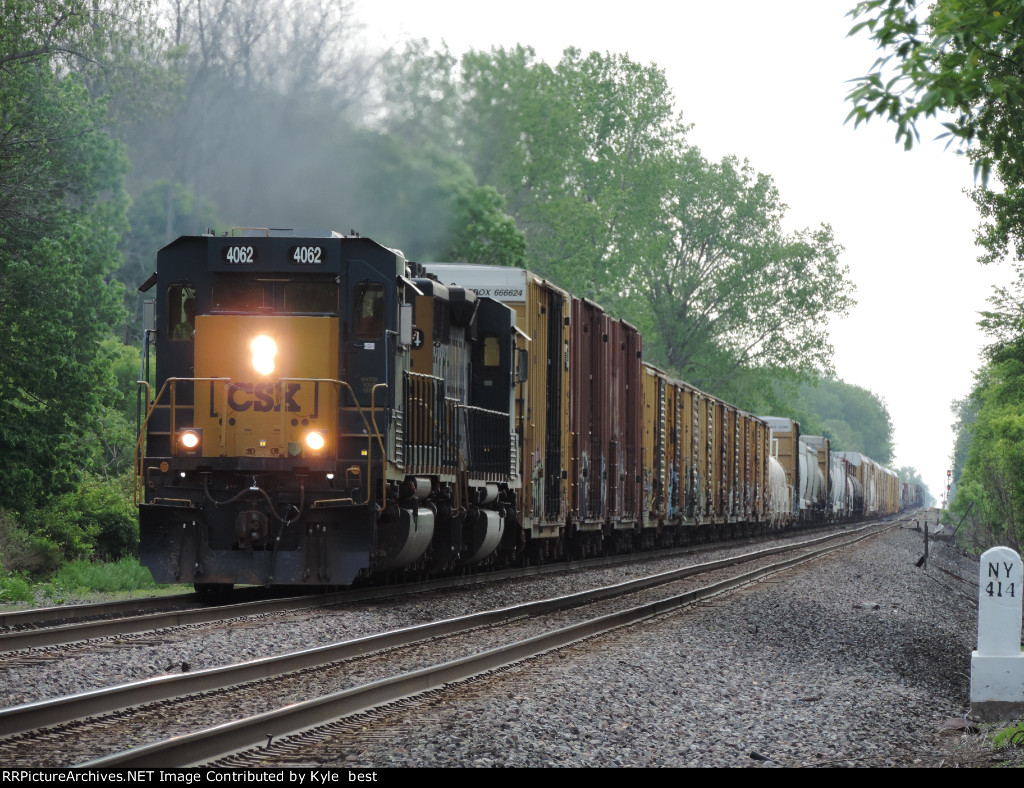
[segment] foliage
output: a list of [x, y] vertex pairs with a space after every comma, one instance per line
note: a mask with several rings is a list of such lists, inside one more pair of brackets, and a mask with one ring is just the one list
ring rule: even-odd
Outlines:
[[959, 404], [960, 428], [957, 444], [957, 462], [954, 466], [956, 496], [951, 507], [957, 516], [969, 515], [975, 529], [993, 539], [1016, 546], [1024, 534], [1024, 336], [1010, 343], [997, 344], [989, 349], [990, 362], [976, 374], [975, 385], [970, 395]]
[[[339, 209], [358, 226], [376, 227], [374, 239], [403, 250], [410, 258], [423, 261], [440, 260], [512, 265], [522, 262], [525, 244], [522, 234], [505, 211], [504, 199], [492, 188], [477, 185], [469, 168], [454, 155], [432, 145], [415, 146], [393, 136], [352, 128], [339, 141], [337, 149], [330, 152], [330, 158], [351, 157], [353, 163], [346, 176], [349, 185], [340, 184], [336, 200], [327, 202], [332, 212]], [[310, 217], [325, 215], [319, 195], [307, 194], [297, 200]]]
[[19, 575], [6, 573], [0, 574], [0, 605], [7, 605], [11, 603], [22, 602], [32, 602], [34, 598], [34, 593], [31, 584]]
[[0, 505], [23, 509], [42, 501], [52, 492], [72, 489], [89, 459], [90, 449], [83, 437], [95, 427], [108, 394], [103, 359], [97, 354], [101, 343], [119, 317], [120, 288], [105, 281], [104, 260], [115, 260], [114, 238], [106, 219], [78, 214], [77, 223], [34, 244], [0, 241], [0, 311], [4, 316], [4, 329], [0, 337], [0, 448], [6, 461], [0, 468]]
[[137, 516], [132, 497], [132, 487], [133, 479], [131, 473], [125, 473], [115, 478], [109, 479], [94, 477], [87, 478], [81, 488], [78, 508], [79, 522], [88, 523], [87, 528], [95, 533], [94, 554], [101, 559], [114, 560], [137, 553], [139, 542], [139, 529]]
[[837, 449], [862, 453], [884, 465], [890, 464], [893, 458], [892, 423], [885, 402], [877, 395], [861, 387], [835, 380], [821, 379], [814, 385], [803, 385], [800, 390], [800, 398], [811, 412], [815, 413], [821, 421], [822, 432], [833, 441]]
[[904, 482], [917, 485], [923, 488], [927, 487], [926, 486], [919, 472], [913, 466], [903, 466], [893, 469], [897, 476]]
[[31, 576], [20, 572], [0, 572], [0, 606], [46, 600], [50, 603], [64, 604], [71, 600], [85, 598], [97, 594], [122, 594], [126, 592], [151, 593], [158, 590], [180, 592], [184, 587], [163, 586], [159, 588], [153, 580], [149, 570], [142, 567], [137, 558], [126, 556], [112, 562], [104, 562], [80, 559], [68, 562], [55, 571], [42, 575], [37, 575], [34, 583]]
[[845, 266], [837, 262], [841, 249], [827, 226], [786, 235], [781, 226], [785, 208], [771, 179], [729, 156], [717, 164], [708, 162], [692, 147], [675, 163], [676, 173], [666, 195], [670, 208], [652, 234], [649, 253], [638, 257], [632, 278], [647, 294], [644, 306], [652, 316], [654, 335], [662, 339], [666, 363], [695, 385], [727, 395], [738, 369], [785, 369], [811, 380], [818, 371], [830, 371], [833, 351], [824, 328], [830, 315], [844, 315], [853, 303]]
[[526, 258], [526, 247], [525, 236], [516, 228], [515, 221], [505, 213], [505, 200], [493, 187], [478, 187], [468, 183], [459, 187], [455, 191], [451, 229], [441, 259], [449, 261], [486, 265], [498, 265], [524, 267]]
[[606, 307], [613, 307], [628, 266], [629, 250], [621, 245], [650, 217], [651, 205], [659, 196], [651, 177], [658, 173], [656, 155], [682, 134], [663, 73], [653, 67], [643, 67], [620, 55], [586, 55], [569, 48], [555, 68], [537, 59], [530, 48], [466, 53], [456, 74], [454, 59], [447, 52], [431, 53], [421, 41], [391, 59], [384, 82], [384, 128], [415, 146], [434, 146], [460, 156], [481, 184], [495, 188], [505, 199], [517, 226], [525, 232], [530, 267], [576, 294], [601, 299]]
[[47, 538], [27, 532], [19, 523], [17, 516], [8, 511], [0, 510], [0, 574], [40, 576], [53, 571], [60, 565], [61, 555], [59, 547]]
[[137, 558], [126, 556], [116, 561], [103, 563], [94, 561], [78, 560], [65, 564], [47, 581], [45, 591], [52, 597], [57, 591], [64, 594], [93, 592], [108, 593], [130, 591], [156, 587], [149, 570], [141, 566]]
[[883, 52], [867, 75], [858, 79], [849, 96], [854, 106], [849, 115], [858, 124], [880, 115], [897, 124], [896, 138], [909, 150], [919, 138], [917, 124], [921, 119], [938, 116], [941, 110], [952, 114], [952, 119], [944, 124], [947, 136], [965, 143], [979, 142], [985, 149], [977, 164], [980, 173], [986, 174], [995, 160], [1005, 155], [1019, 160], [1024, 149], [1013, 124], [1019, 131], [1024, 84], [1021, 68], [1024, 58], [1021, 42], [1024, 31], [1024, 7], [1015, 0], [936, 0], [923, 20], [920, 14], [921, 0], [864, 0], [850, 13], [857, 21], [850, 35], [866, 29]]
[[[120, 95], [120, 108], [132, 115], [145, 94], [138, 80], [140, 59], [151, 39], [160, 37], [148, 22], [148, 0], [3, 0], [0, 41], [0, 158], [4, 163], [4, 177], [0, 181], [0, 238], [40, 237], [62, 223], [67, 205], [89, 205], [100, 191], [113, 187], [123, 172], [123, 165], [112, 162], [111, 143], [104, 129], [110, 120], [110, 95]], [[133, 78], [140, 89], [131, 90]]]
[[77, 490], [53, 497], [45, 506], [26, 512], [22, 517], [22, 527], [37, 538], [42, 538], [57, 546], [64, 561], [85, 558], [117, 559], [137, 551], [139, 537], [137, 519], [131, 496], [131, 476], [126, 474], [114, 480], [88, 476]]
[[147, 185], [134, 197], [129, 213], [130, 230], [122, 236], [119, 248], [123, 255], [123, 263], [116, 273], [116, 278], [125, 285], [125, 305], [129, 312], [124, 341], [138, 347], [142, 339], [142, 301], [153, 296], [140, 293], [137, 289], [154, 273], [157, 251], [180, 235], [201, 233], [207, 228], [217, 227], [220, 223], [213, 206], [207, 201], [197, 199], [187, 187], [164, 180], [158, 180]]
[[911, 466], [902, 466], [893, 470], [901, 481], [912, 485], [916, 485], [924, 491], [924, 506], [929, 507], [935, 505], [935, 499], [920, 473], [917, 469]]
[[109, 135], [110, 107], [104, 89], [120, 83], [117, 56], [132, 48], [130, 35], [145, 30], [145, 24], [130, 15], [143, 12], [144, 3], [121, 0], [94, 3], [81, 0], [51, 0], [47, 2], [5, 2], [0, 43], [0, 156], [4, 161], [4, 177], [0, 181], [0, 310], [5, 324], [0, 338], [0, 450], [6, 460], [0, 468], [0, 506], [26, 510], [43, 502], [49, 495], [73, 490], [91, 459], [87, 436], [101, 429], [99, 419], [106, 405], [104, 360], [97, 354], [100, 344], [121, 321], [121, 286], [110, 278], [121, 262], [115, 245], [126, 226], [127, 196], [122, 184], [129, 165], [122, 145]]
[[111, 336], [101, 341], [96, 358], [97, 387], [101, 395], [102, 406], [83, 432], [83, 443], [85, 447], [84, 471], [108, 479], [121, 476], [131, 471], [137, 434], [137, 426], [142, 415], [137, 383], [141, 373], [141, 354], [138, 348], [125, 346]]
[[993, 747], [997, 749], [1011, 745], [1017, 746], [1015, 742], [1019, 741], [1018, 734], [1024, 731], [1024, 722], [1018, 722], [1008, 726], [993, 730], [990, 734]]
[[829, 316], [843, 314], [852, 302], [845, 268], [837, 263], [840, 248], [828, 227], [788, 234], [781, 229], [785, 208], [770, 178], [729, 156], [718, 164], [706, 161], [685, 139], [687, 129], [676, 109], [664, 73], [655, 66], [638, 64], [626, 56], [566, 50], [556, 66], [540, 61], [529, 47], [468, 52], [459, 62], [445, 50], [433, 52], [418, 41], [386, 63], [382, 127], [414, 146], [444, 149], [464, 158], [480, 183], [500, 192], [525, 239], [529, 268], [637, 325], [645, 337], [645, 355], [720, 396], [735, 397], [750, 389], [751, 370], [757, 370], [762, 385], [768, 372], [780, 370], [808, 378], [829, 367], [830, 348], [823, 330]]
[[[836, 450], [861, 452], [886, 466], [893, 461], [892, 424], [885, 402], [877, 395], [861, 387], [830, 378], [820, 378], [813, 383], [802, 382], [798, 376], [787, 375], [776, 369], [766, 385], [760, 376], [752, 376], [750, 387], [741, 398], [734, 400], [741, 408], [758, 414], [785, 417], [801, 422], [801, 433], [808, 435], [823, 435], [829, 438], [831, 447]], [[900, 469], [914, 473], [913, 469]]]
[[[927, 118], [944, 117], [945, 138], [968, 149], [983, 186], [973, 196], [987, 222], [978, 236], [987, 251], [984, 261], [996, 260], [1014, 246], [1019, 258], [1024, 249], [1024, 220], [1020, 209], [1024, 175], [1024, 140], [1020, 133], [1024, 120], [1024, 6], [1017, 0], [935, 0], [924, 15], [920, 0], [869, 0], [859, 3], [850, 14], [857, 20], [850, 34], [866, 29], [883, 52], [868, 74], [858, 79], [848, 98], [854, 104], [849, 116], [858, 124], [876, 116], [896, 123], [896, 136], [909, 150], [919, 139], [918, 123]], [[1005, 188], [1002, 192], [985, 188], [993, 169]]]

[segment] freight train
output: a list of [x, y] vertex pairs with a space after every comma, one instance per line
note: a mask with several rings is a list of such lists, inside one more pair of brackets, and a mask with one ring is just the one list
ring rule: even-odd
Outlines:
[[359, 236], [248, 229], [179, 238], [158, 252], [156, 273], [139, 289], [149, 293], [135, 492], [140, 515], [140, 559], [159, 583], [189, 583], [212, 595], [237, 584], [344, 586], [369, 577], [424, 576], [667, 546], [793, 524], [853, 520], [921, 506], [923, 492], [859, 453], [831, 451], [827, 438], [801, 435], [797, 421], [749, 414], [644, 362], [638, 329], [524, 269], [468, 265], [412, 263], [402, 253]]

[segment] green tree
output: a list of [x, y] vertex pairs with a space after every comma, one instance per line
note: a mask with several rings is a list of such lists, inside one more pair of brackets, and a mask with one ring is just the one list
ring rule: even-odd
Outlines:
[[686, 130], [676, 112], [664, 72], [652, 65], [641, 65], [622, 55], [590, 53], [568, 48], [554, 68], [536, 58], [532, 49], [522, 48], [469, 53], [462, 58], [462, 150], [481, 183], [493, 186], [506, 197], [510, 211], [526, 234], [530, 267], [577, 294], [599, 300], [607, 308], [624, 314], [620, 299], [637, 289], [630, 272], [632, 261], [646, 250], [651, 225], [657, 221], [666, 190], [669, 166]]
[[[1019, 281], [1012, 287], [996, 289], [979, 323], [992, 340], [984, 366], [976, 373], [975, 386], [968, 396], [954, 403], [957, 435], [953, 460], [954, 512], [961, 517], [968, 515], [979, 544], [1006, 543], [1017, 545], [1024, 530], [1024, 454], [1024, 343], [1021, 302], [1024, 271], [1018, 262], [1024, 259], [1024, 136], [1024, 6], [1016, 0], [935, 0], [924, 12], [924, 4], [910, 0], [875, 0], [859, 3], [851, 14], [858, 20], [852, 32], [866, 29], [883, 52], [869, 72], [849, 94], [854, 106], [849, 116], [859, 123], [878, 116], [896, 123], [897, 137], [908, 149], [920, 139], [917, 124], [925, 118], [941, 117], [949, 140], [967, 151], [981, 184], [972, 194], [983, 221], [978, 237], [984, 263], [1015, 256]], [[989, 176], [994, 172], [1003, 188], [989, 188]]]
[[[1024, 335], [1011, 340], [997, 340], [986, 349], [987, 363], [975, 374], [975, 385], [968, 396], [955, 404], [958, 431], [954, 457], [953, 478], [956, 493], [950, 508], [959, 516], [969, 515], [980, 544], [1005, 543], [1018, 544], [1024, 533]], [[998, 336], [998, 331], [989, 331], [990, 336]]]
[[493, 187], [477, 187], [470, 181], [458, 185], [455, 192], [451, 230], [440, 259], [486, 265], [499, 265], [521, 267], [525, 265], [526, 242], [524, 234], [516, 228], [515, 222], [505, 211], [505, 200]]
[[829, 437], [833, 449], [860, 452], [885, 465], [891, 464], [893, 458], [892, 423], [884, 400], [869, 390], [828, 377], [820, 377], [811, 384], [793, 377], [776, 373], [768, 385], [761, 380], [760, 395], [737, 401], [741, 407], [761, 415], [784, 416], [801, 422], [801, 433]]
[[108, 394], [103, 385], [106, 362], [98, 354], [99, 345], [121, 321], [122, 288], [110, 276], [121, 262], [115, 245], [126, 226], [127, 197], [122, 184], [129, 165], [122, 146], [105, 131], [110, 120], [109, 101], [101, 89], [111, 83], [111, 53], [128, 47], [126, 36], [134, 31], [130, 14], [141, 9], [141, 3], [55, 0], [48, 2], [4, 2], [0, 41], [0, 156], [5, 161], [0, 188], [0, 383], [0, 506], [24, 510], [56, 493], [74, 489], [89, 462], [90, 448], [84, 439], [104, 409]]
[[707, 162], [696, 149], [688, 148], [675, 162], [675, 176], [664, 199], [668, 207], [650, 233], [648, 254], [638, 256], [633, 280], [644, 295], [655, 333], [662, 339], [666, 363], [696, 385], [727, 394], [740, 369], [783, 369], [809, 379], [820, 371], [830, 372], [832, 349], [824, 329], [830, 316], [845, 314], [853, 303], [846, 268], [838, 262], [841, 250], [828, 226], [787, 235], [780, 226], [786, 210], [771, 178], [728, 156], [718, 164]]
[[927, 488], [920, 473], [912, 466], [902, 466], [893, 470], [901, 480], [910, 484], [915, 484], [927, 490]]
[[201, 233], [207, 228], [216, 228], [220, 224], [210, 203], [195, 198], [191, 191], [180, 185], [161, 180], [149, 184], [132, 202], [129, 213], [130, 231], [123, 235], [119, 246], [124, 261], [115, 276], [125, 287], [125, 305], [128, 311], [124, 337], [125, 342], [138, 346], [142, 338], [142, 307], [146, 297], [136, 289], [154, 272], [157, 251], [181, 235]]
[[[978, 236], [987, 251], [983, 259], [990, 262], [1013, 250], [1019, 258], [1024, 251], [1024, 213], [1021, 209], [1024, 185], [1024, 88], [1024, 8], [1018, 0], [936, 0], [927, 7], [919, 0], [869, 0], [859, 3], [850, 14], [857, 20], [850, 34], [867, 30], [882, 52], [868, 74], [858, 79], [848, 98], [854, 104], [849, 116], [857, 124], [879, 116], [896, 124], [896, 138], [909, 150], [919, 139], [918, 123], [927, 118], [942, 118], [947, 138], [967, 148], [983, 185], [973, 196], [987, 222]], [[1004, 188], [998, 191], [984, 188], [993, 169]]]
[[458, 62], [446, 49], [435, 53], [418, 41], [387, 63], [383, 127], [417, 147], [436, 147], [464, 157], [481, 185], [494, 187], [506, 200], [508, 211], [525, 234], [527, 267], [639, 326], [645, 337], [645, 354], [697, 384], [730, 398], [752, 395], [768, 377], [786, 372], [804, 377], [829, 369], [829, 348], [823, 325], [829, 316], [843, 314], [852, 303], [846, 269], [837, 262], [841, 250], [828, 227], [786, 234], [780, 227], [785, 208], [770, 178], [731, 158], [710, 164], [686, 140], [686, 130], [662, 70], [619, 55], [566, 50], [555, 66], [544, 62], [528, 47], [469, 52]]
[[525, 233], [529, 267], [579, 295], [599, 299], [610, 309], [618, 299], [627, 271], [628, 248], [636, 231], [652, 220], [659, 194], [652, 181], [658, 170], [657, 155], [684, 131], [676, 118], [664, 74], [653, 66], [641, 66], [620, 55], [585, 55], [569, 48], [554, 68], [538, 58], [530, 47], [469, 52], [458, 62], [445, 50], [431, 53], [423, 42], [416, 42], [387, 63], [383, 85], [383, 128], [415, 147], [434, 147], [463, 158], [480, 184], [500, 192], [517, 227]]
[[864, 388], [837, 380], [822, 378], [813, 385], [806, 384], [800, 387], [799, 397], [808, 410], [816, 414], [823, 426], [823, 432], [835, 441], [839, 449], [860, 452], [885, 465], [889, 465], [893, 460], [892, 423], [885, 403], [879, 396]]

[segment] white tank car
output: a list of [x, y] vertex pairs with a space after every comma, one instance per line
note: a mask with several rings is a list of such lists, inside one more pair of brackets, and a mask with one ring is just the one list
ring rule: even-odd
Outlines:
[[841, 521], [851, 519], [854, 514], [855, 501], [859, 485], [848, 462], [837, 452], [832, 452], [830, 458], [830, 475], [828, 497], [828, 508], [831, 518]]
[[[800, 448], [799, 455], [801, 487], [801, 501], [800, 505], [801, 519], [806, 520], [817, 519], [821, 517], [824, 510], [825, 500], [825, 480], [819, 466], [819, 451], [806, 436], [801, 436], [799, 444]], [[826, 451], [822, 445], [822, 452]]]
[[769, 457], [769, 519], [772, 527], [783, 527], [792, 521], [793, 517], [792, 501], [793, 499], [792, 488], [787, 482], [785, 471], [780, 463], [773, 457]]

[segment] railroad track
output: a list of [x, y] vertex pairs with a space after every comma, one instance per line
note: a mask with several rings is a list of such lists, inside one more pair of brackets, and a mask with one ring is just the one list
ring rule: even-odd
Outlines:
[[[106, 638], [115, 638], [174, 627], [185, 627], [218, 622], [233, 618], [268, 615], [430, 592], [504, 580], [553, 574], [589, 568], [603, 568], [628, 564], [648, 559], [658, 560], [734, 544], [753, 543], [770, 535], [672, 549], [588, 559], [580, 562], [557, 563], [392, 585], [376, 585], [321, 594], [284, 595], [261, 588], [236, 588], [230, 604], [206, 605], [197, 594], [188, 594], [111, 602], [30, 609], [0, 613], [0, 658], [13, 652], [35, 650]], [[33, 654], [32, 661], [44, 658], [39, 654]]]
[[78, 604], [8, 611], [0, 611], [0, 634], [25, 629], [35, 629], [72, 623], [82, 623], [89, 620], [127, 616], [147, 612], [162, 612], [200, 606], [201, 600], [198, 594], [189, 593], [160, 597], [139, 598], [99, 603]]
[[[647, 577], [577, 594], [400, 630], [289, 655], [142, 682], [80, 695], [0, 710], [0, 732], [19, 733], [0, 740], [0, 758], [17, 765], [62, 766], [74, 763], [96, 766], [178, 766], [217, 759], [225, 753], [275, 740], [296, 731], [387, 704], [502, 668], [510, 664], [746, 584], [878, 532], [878, 527], [864, 527], [848, 534], [814, 539]], [[269, 757], [293, 758], [290, 748], [280, 757], [263, 748], [254, 755], [265, 766]], [[68, 722], [88, 714], [84, 721]]]

